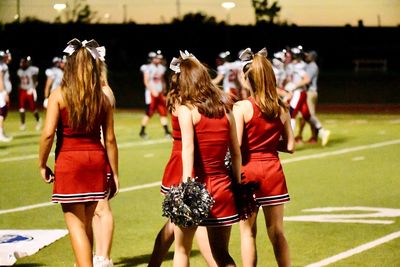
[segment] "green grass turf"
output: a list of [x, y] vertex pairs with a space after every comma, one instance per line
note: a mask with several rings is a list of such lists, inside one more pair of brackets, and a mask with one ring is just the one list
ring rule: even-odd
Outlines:
[[[285, 208], [285, 217], [314, 214], [302, 210], [320, 207], [347, 207], [362, 206], [400, 209], [400, 151], [400, 144], [393, 144], [314, 159], [309, 159], [283, 164], [292, 201]], [[20, 133], [18, 114], [12, 111], [6, 122], [6, 132], [15, 137], [11, 143], [0, 143], [0, 210], [35, 204], [49, 201], [52, 188], [41, 181], [37, 167], [37, 157], [39, 134], [34, 129], [35, 124], [32, 117], [27, 114], [27, 130]], [[155, 236], [165, 221], [161, 214], [161, 205], [162, 197], [159, 193], [159, 186], [121, 193], [111, 202], [116, 223], [112, 257], [117, 266], [145, 266], [151, 252]], [[324, 259], [398, 231], [400, 227], [400, 217], [380, 219], [393, 220], [394, 224], [329, 223], [285, 221], [285, 231], [290, 247], [293, 266], [304, 266]], [[160, 142], [153, 144], [146, 144], [138, 136], [142, 113], [123, 111], [118, 111], [115, 117], [115, 124], [120, 154], [120, 176], [122, 188], [160, 181], [172, 144], [164, 139], [157, 115], [152, 119], [147, 130], [151, 140]], [[327, 147], [323, 148], [319, 145], [299, 145], [294, 155], [281, 154], [281, 159], [286, 160], [382, 142], [400, 139], [400, 120], [398, 115], [380, 115], [320, 114], [320, 118], [326, 128], [332, 131], [331, 140]], [[59, 205], [55, 205], [19, 212], [0, 214], [0, 229], [53, 229], [66, 228]], [[400, 238], [386, 243], [332, 264], [330, 266], [400, 266]], [[16, 266], [73, 266], [73, 256], [68, 236], [41, 250], [35, 255], [18, 260]], [[258, 225], [258, 246], [259, 266], [276, 266], [271, 246], [267, 238], [263, 216], [259, 212]], [[230, 250], [239, 267], [241, 265], [239, 229], [236, 224], [232, 229]], [[195, 241], [191, 260], [192, 266], [205, 266]], [[172, 266], [173, 247], [171, 249], [163, 266]], [[369, 213], [357, 211], [339, 212], [338, 214]], [[50, 157], [49, 162], [53, 166], [54, 157]], [[305, 133], [305, 140], [309, 137], [308, 129]], [[18, 157], [33, 157], [28, 159], [22, 159]]]

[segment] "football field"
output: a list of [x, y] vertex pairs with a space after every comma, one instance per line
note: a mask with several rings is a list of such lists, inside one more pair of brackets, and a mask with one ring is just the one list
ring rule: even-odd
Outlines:
[[[331, 130], [331, 139], [326, 147], [305, 144], [296, 147], [296, 151], [293, 155], [280, 154], [286, 176], [291, 202], [285, 206], [285, 232], [289, 244], [293, 266], [400, 266], [400, 114], [354, 114], [328, 113], [318, 115], [325, 128]], [[120, 110], [115, 114], [115, 127], [119, 148], [121, 192], [111, 203], [116, 225], [112, 253], [112, 258], [116, 266], [146, 266], [157, 233], [166, 220], [161, 214], [162, 197], [159, 192], [159, 184], [171, 150], [171, 141], [164, 138], [158, 115], [153, 117], [147, 129], [150, 138], [146, 141], [139, 139], [140, 122], [143, 112]], [[50, 204], [52, 187], [41, 180], [38, 169], [38, 151], [39, 133], [35, 131], [35, 124], [32, 116], [27, 113], [27, 131], [20, 131], [18, 112], [11, 112], [6, 122], [5, 131], [15, 138], [9, 143], [0, 143], [0, 229], [66, 229], [60, 205]], [[69, 238], [66, 236], [31, 256], [18, 260], [15, 266], [73, 266], [74, 260]], [[258, 266], [276, 266], [272, 248], [266, 234], [263, 216], [258, 217]], [[229, 250], [237, 263], [241, 267], [239, 227], [234, 224]], [[206, 266], [195, 241], [191, 259], [191, 266]], [[163, 265], [172, 267], [173, 246]], [[49, 158], [49, 166], [54, 165], [54, 155]], [[309, 136], [309, 131], [305, 132], [305, 141]]]

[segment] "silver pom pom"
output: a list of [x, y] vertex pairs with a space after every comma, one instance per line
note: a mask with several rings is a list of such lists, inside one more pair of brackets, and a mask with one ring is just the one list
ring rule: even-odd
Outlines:
[[196, 182], [195, 179], [189, 178], [187, 182], [183, 182], [178, 186], [172, 186], [165, 198], [162, 204], [163, 216], [170, 218], [173, 223], [179, 226], [185, 227], [198, 226], [203, 220], [207, 218], [214, 203], [214, 200], [203, 184]]

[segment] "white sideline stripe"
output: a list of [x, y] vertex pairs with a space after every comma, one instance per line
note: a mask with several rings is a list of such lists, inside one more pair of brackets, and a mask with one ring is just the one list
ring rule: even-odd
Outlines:
[[394, 140], [378, 143], [367, 145], [358, 146], [351, 148], [347, 148], [339, 150], [329, 152], [325, 152], [312, 155], [307, 155], [293, 158], [289, 159], [281, 160], [282, 163], [288, 163], [306, 160], [311, 159], [322, 158], [330, 156], [340, 155], [358, 151], [370, 149], [374, 148], [378, 148], [386, 146], [400, 144], [400, 139], [395, 139], [397, 140]]
[[375, 247], [379, 245], [383, 244], [392, 240], [400, 237], [400, 231], [398, 231], [382, 237], [373, 241], [364, 244], [349, 250], [343, 252], [315, 263], [305, 266], [308, 267], [316, 267], [325, 266], [341, 260], [362, 252]]
[[[144, 146], [158, 144], [172, 142], [171, 140], [167, 139], [158, 139], [154, 140], [142, 141], [137, 142], [133, 142], [125, 143], [118, 145], [118, 148], [126, 148], [138, 146]], [[0, 159], [0, 163], [6, 162], [19, 161], [32, 159], [36, 159], [38, 158], [38, 154], [31, 154], [29, 155], [17, 157], [13, 157]], [[55, 153], [51, 153], [49, 156], [53, 157]]]
[[[0, 215], [3, 214], [29, 210], [44, 207], [51, 206], [56, 204], [57, 203], [47, 202], [43, 202], [45, 203], [41, 203], [32, 205], [24, 206], [16, 208], [4, 210], [0, 210]], [[142, 184], [144, 185], [133, 186], [121, 189], [119, 192], [122, 193], [130, 191], [138, 190], [146, 188], [148, 188], [156, 186], [160, 186], [161, 182], [152, 182], [154, 183]]]
[[161, 182], [152, 182], [154, 183], [142, 184], [144, 185], [133, 186], [121, 189], [120, 190], [119, 192], [121, 193], [131, 191], [138, 190], [146, 188], [148, 188], [156, 186], [160, 186], [161, 184]]
[[42, 203], [32, 205], [24, 206], [23, 206], [16, 208], [4, 210], [0, 210], [0, 214], [12, 213], [16, 212], [29, 210], [38, 208], [50, 206], [55, 205], [55, 203], [49, 202], [46, 202]]
[[[359, 146], [357, 147], [344, 149], [330, 152], [320, 153], [319, 154], [303, 156], [291, 159], [282, 160], [281, 163], [288, 163], [306, 160], [310, 159], [321, 158], [329, 156], [337, 155], [373, 148], [377, 148], [381, 147], [400, 143], [400, 139], [389, 141], [367, 145]], [[25, 206], [7, 210], [0, 210], [0, 214], [9, 213], [37, 208], [47, 206], [48, 206], [52, 203], [41, 203], [33, 205]], [[161, 183], [157, 182], [157, 183], [144, 184], [144, 185], [125, 188], [121, 189], [120, 192], [125, 192], [155, 186]], [[147, 141], [146, 140], [146, 144], [152, 144], [155, 142], [162, 143], [163, 140], [159, 139], [161, 140]], [[143, 146], [143, 142], [139, 143], [130, 143], [133, 147], [133, 144], [138, 144], [136, 145], [142, 144]], [[164, 140], [165, 143], [170, 140]], [[126, 144], [129, 145], [129, 143]]]

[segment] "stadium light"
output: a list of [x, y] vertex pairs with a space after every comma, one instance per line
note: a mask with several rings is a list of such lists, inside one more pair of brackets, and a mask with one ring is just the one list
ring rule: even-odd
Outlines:
[[221, 5], [223, 8], [228, 10], [228, 11], [236, 6], [237, 5], [233, 2], [223, 2]]
[[105, 13], [104, 16], [103, 16], [107, 24], [108, 23], [109, 23], [111, 17], [110, 13]]
[[227, 17], [226, 21], [229, 26], [230, 23], [230, 10], [234, 8], [235, 6], [236, 8], [236, 6], [235, 2], [223, 2], [221, 5], [223, 8], [227, 10]]
[[57, 3], [53, 5], [53, 7], [56, 11], [57, 9], [57, 12], [60, 12], [66, 8], [66, 4], [64, 3]]

